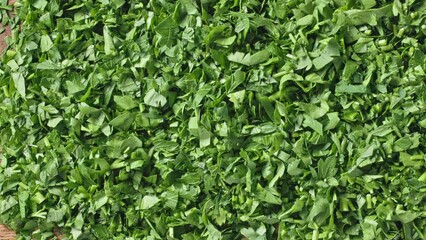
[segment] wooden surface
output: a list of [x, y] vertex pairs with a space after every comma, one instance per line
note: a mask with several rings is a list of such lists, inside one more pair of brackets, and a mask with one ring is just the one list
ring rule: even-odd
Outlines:
[[[9, 229], [4, 225], [0, 225], [0, 240], [12, 240], [16, 238], [16, 236], [15, 232]], [[4, 32], [0, 34], [0, 54], [2, 53], [6, 46], [5, 38], [11, 34], [11, 30], [9, 26], [7, 26], [3, 27], [0, 23], [0, 29], [3, 29], [4, 27], [5, 31]], [[10, 5], [15, 3], [15, 0], [9, 0], [9, 3]]]
[[[11, 240], [15, 239], [16, 235], [14, 231], [12, 231], [5, 226], [4, 225], [0, 225], [0, 240]], [[10, 35], [11, 34], [11, 30], [9, 26], [7, 26], [6, 25], [5, 30], [1, 35], [0, 33], [0, 54], [1, 54], [6, 46], [5, 39], [5, 37]], [[9, 0], [9, 4], [14, 4], [15, 2], [15, 0]], [[0, 29], [4, 28], [3, 27], [0, 23]], [[1, 152], [1, 148], [0, 150]]]
[[[11, 35], [11, 31], [10, 26], [2, 26], [0, 23], [0, 29], [5, 29], [5, 31], [0, 34], [0, 54], [4, 52], [3, 51], [6, 47], [7, 46], [5, 40], [6, 37]], [[15, 0], [9, 0], [9, 5], [11, 5], [15, 3]]]
[[[15, 239], [16, 235], [15, 232], [12, 231], [5, 226], [4, 225], [0, 225], [0, 240], [11, 240]], [[3, 27], [0, 23], [0, 29], [3, 29], [4, 27], [5, 31], [4, 32], [0, 34], [0, 54], [2, 53], [6, 46], [5, 38], [11, 34], [11, 30], [9, 26], [8, 26]], [[12, 4], [16, 1], [14, 0], [9, 0], [9, 4]]]
[[[0, 224], [0, 240], [14, 240], [16, 237], [16, 233], [8, 228], [7, 226]], [[7, 26], [3, 27], [0, 23], [0, 29], [5, 29], [5, 31], [4, 32], [0, 34], [0, 56], [3, 52], [3, 51], [6, 47], [7, 46], [5, 40], [6, 37], [11, 35], [11, 30], [9, 26]], [[63, 238], [63, 234], [61, 233], [60, 229], [56, 227], [53, 232], [55, 235], [56, 239], [60, 239], [59, 240]], [[9, 0], [9, 5], [10, 5], [14, 4], [17, 0]], [[1, 152], [1, 146], [0, 148], [0, 154]], [[1, 158], [0, 161], [1, 163]]]
[[0, 240], [11, 240], [15, 239], [16, 235], [14, 231], [12, 231], [5, 226], [4, 225], [0, 225]]
[[[16, 239], [16, 233], [8, 228], [7, 226], [0, 224], [0, 240], [12, 240]], [[6, 37], [11, 35], [11, 30], [9, 26], [2, 26], [0, 23], [0, 29], [5, 29], [5, 31], [0, 34], [0, 54], [2, 54], [7, 45], [5, 41]], [[55, 228], [54, 231], [55, 238], [61, 240], [63, 237], [59, 228]], [[8, 3], [10, 5], [14, 4], [17, 0], [9, 0]], [[0, 149], [0, 154], [1, 152], [1, 147]]]

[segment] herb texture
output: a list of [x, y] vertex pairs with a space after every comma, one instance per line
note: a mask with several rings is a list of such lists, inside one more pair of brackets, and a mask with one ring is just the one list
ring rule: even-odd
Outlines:
[[[0, 70], [0, 143], [3, 152], [0, 167], [0, 222], [6, 223], [25, 239], [47, 239], [53, 236], [52, 230], [57, 226], [71, 239], [251, 239], [426, 239], [426, 86], [425, 67], [426, 2], [421, 0], [234, 0], [154, 0], [150, 1], [98, 0], [22, 0], [16, 3], [17, 15], [9, 19], [13, 28], [9, 47], [2, 58]], [[8, 8], [5, 0], [0, 0], [2, 17]]]

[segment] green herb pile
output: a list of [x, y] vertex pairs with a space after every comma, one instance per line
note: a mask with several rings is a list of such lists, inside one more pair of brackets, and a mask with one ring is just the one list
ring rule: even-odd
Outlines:
[[[114, 0], [21, 0], [17, 5], [17, 15], [8, 21], [15, 27], [8, 51], [3, 55], [0, 69], [0, 143], [3, 152], [0, 167], [0, 222], [8, 224], [26, 239], [46, 239], [53, 236], [52, 229], [58, 227], [70, 239], [250, 239], [426, 239], [426, 80], [425, 67], [426, 2], [422, 0], [169, 0], [136, 1]], [[6, 15], [6, 1], [2, 0], [1, 14]]]

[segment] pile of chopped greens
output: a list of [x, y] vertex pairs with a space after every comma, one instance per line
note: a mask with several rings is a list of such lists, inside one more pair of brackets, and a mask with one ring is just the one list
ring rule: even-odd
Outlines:
[[426, 239], [426, 73], [426, 2], [422, 0], [208, 0], [21, 0], [16, 5], [17, 15], [8, 19], [6, 0], [1, 0], [1, 18], [14, 27], [8, 50], [2, 57], [0, 68], [0, 145], [2, 149], [0, 169], [0, 222], [10, 226], [26, 239], [47, 239], [53, 236], [52, 229], [58, 228], [71, 239], [250, 239]]

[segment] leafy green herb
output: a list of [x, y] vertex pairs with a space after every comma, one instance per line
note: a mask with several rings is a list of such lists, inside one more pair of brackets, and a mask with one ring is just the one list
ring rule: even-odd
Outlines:
[[0, 0], [1, 25], [9, 24], [14, 30], [0, 64], [0, 222], [8, 224], [25, 239], [50, 239], [56, 226], [70, 239], [425, 239], [426, 223], [426, 85], [425, 62], [426, 2], [421, 0], [393, 1], [289, 0], [234, 0], [125, 1], [121, 0], [19, 1], [15, 16], [8, 15], [7, 1]]

